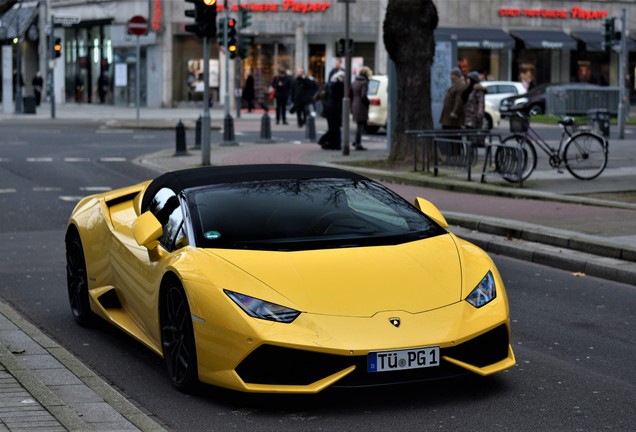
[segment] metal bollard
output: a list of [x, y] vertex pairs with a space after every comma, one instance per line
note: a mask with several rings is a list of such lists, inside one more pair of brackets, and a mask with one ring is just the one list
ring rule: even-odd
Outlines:
[[186, 143], [185, 126], [180, 119], [176, 127], [176, 149], [175, 156], [184, 155], [186, 154]]
[[223, 142], [219, 145], [224, 146], [233, 146], [239, 144], [235, 140], [233, 119], [232, 116], [228, 114], [224, 119]]
[[315, 111], [312, 111], [307, 117], [306, 121], [305, 130], [305, 138], [310, 141], [315, 141], [316, 139], [315, 115]]
[[200, 149], [201, 147], [202, 133], [202, 118], [203, 117], [199, 116], [196, 122], [195, 143], [195, 149]]
[[275, 141], [272, 139], [271, 130], [271, 119], [269, 115], [265, 112], [261, 118], [260, 139], [256, 142], [261, 143], [271, 143]]

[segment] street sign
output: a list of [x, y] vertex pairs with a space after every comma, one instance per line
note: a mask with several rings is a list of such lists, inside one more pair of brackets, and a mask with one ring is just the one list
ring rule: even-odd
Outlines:
[[142, 16], [136, 15], [131, 18], [128, 23], [128, 32], [133, 35], [140, 36], [147, 34], [149, 26], [148, 25], [148, 21]]
[[62, 16], [54, 15], [53, 18], [53, 23], [57, 25], [61, 25], [65, 27], [71, 26], [77, 24], [81, 21], [81, 17], [77, 16]]

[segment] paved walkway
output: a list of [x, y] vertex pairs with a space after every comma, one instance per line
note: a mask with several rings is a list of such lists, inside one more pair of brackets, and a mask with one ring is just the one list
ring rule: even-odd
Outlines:
[[[387, 159], [386, 141], [377, 136], [365, 141], [366, 152], [352, 151], [347, 157], [336, 151], [323, 151], [315, 143], [306, 141], [284, 142], [276, 135], [295, 126], [272, 125], [273, 144], [242, 142], [243, 133], [259, 131], [262, 113], [243, 113], [241, 119], [235, 119], [238, 146], [221, 146], [222, 136], [218, 129], [223, 125], [224, 112], [216, 109], [211, 111], [213, 127], [210, 159], [211, 165], [262, 163], [290, 163], [329, 164], [354, 169], [382, 181], [407, 198], [423, 196], [434, 202], [450, 221], [452, 231], [491, 252], [567, 269], [580, 276], [591, 275], [636, 285], [636, 187], [636, 137], [629, 130], [625, 140], [610, 139], [610, 162], [607, 169], [598, 179], [586, 182], [573, 179], [569, 174], [557, 174], [543, 163], [522, 189], [490, 177], [484, 185], [477, 180], [468, 183], [465, 173], [443, 172], [439, 178], [419, 171], [370, 168], [370, 161]], [[9, 306], [0, 301], [0, 430], [162, 430], [161, 425], [145, 414], [61, 347], [25, 320]], [[173, 128], [179, 120], [192, 129], [202, 109], [194, 106], [175, 109], [141, 109], [138, 121], [135, 108], [92, 105], [61, 105], [56, 107], [56, 119], [51, 119], [50, 106], [43, 104], [33, 116], [0, 112], [0, 130], [3, 122], [59, 122], [82, 119], [116, 128]], [[184, 155], [175, 156], [174, 143], [167, 143], [164, 150], [140, 158], [137, 162], [155, 168], [158, 172], [202, 165], [201, 149], [189, 148]], [[316, 126], [318, 137], [326, 128], [324, 119], [317, 119]], [[504, 121], [501, 133], [506, 133]]]

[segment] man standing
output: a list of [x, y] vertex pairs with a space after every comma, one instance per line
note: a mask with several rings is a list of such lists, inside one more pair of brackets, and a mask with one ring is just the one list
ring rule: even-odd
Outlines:
[[454, 67], [450, 73], [451, 85], [447, 91], [443, 103], [440, 119], [440, 123], [443, 129], [459, 129], [462, 127], [464, 119], [464, 104], [462, 98], [462, 94], [466, 87], [460, 68]]
[[363, 65], [350, 88], [351, 100], [351, 111], [353, 119], [356, 123], [356, 131], [354, 143], [355, 150], [368, 150], [361, 143], [361, 137], [363, 132], [366, 127], [368, 120], [369, 106], [370, 102], [367, 95], [369, 80], [372, 75], [371, 69]]
[[41, 101], [41, 97], [43, 86], [43, 79], [40, 71], [37, 71], [32, 81], [32, 85], [35, 98], [36, 106], [40, 106]]
[[276, 108], [276, 124], [279, 124], [281, 120], [286, 125], [288, 124], [286, 120], [286, 110], [288, 98], [290, 93], [291, 81], [285, 70], [281, 68], [278, 75], [275, 76], [271, 85], [275, 92]]

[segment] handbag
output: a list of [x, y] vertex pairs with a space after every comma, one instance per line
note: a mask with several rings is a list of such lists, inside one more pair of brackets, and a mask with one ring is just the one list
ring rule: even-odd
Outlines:
[[276, 96], [276, 89], [272, 86], [270, 85], [268, 89], [268, 96], [271, 100], [272, 99]]

